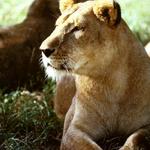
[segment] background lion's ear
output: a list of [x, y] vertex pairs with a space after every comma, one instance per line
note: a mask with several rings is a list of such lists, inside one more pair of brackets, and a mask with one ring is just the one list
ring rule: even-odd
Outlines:
[[113, 0], [98, 0], [95, 2], [95, 6], [94, 4], [93, 9], [94, 13], [100, 21], [103, 21], [107, 23], [108, 25], [112, 27], [117, 25], [117, 23], [118, 25], [121, 19], [121, 12], [119, 4]]
[[59, 0], [59, 8], [61, 12], [61, 13], [67, 9], [68, 8], [73, 6], [73, 4], [87, 1], [88, 0]]
[[74, 4], [76, 0], [60, 0], [59, 3], [59, 8], [61, 12], [61, 13], [65, 10], [70, 7]]

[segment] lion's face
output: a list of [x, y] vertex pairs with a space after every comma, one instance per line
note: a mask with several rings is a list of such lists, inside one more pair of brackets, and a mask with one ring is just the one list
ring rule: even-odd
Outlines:
[[[58, 19], [56, 23], [56, 27], [52, 34], [42, 43], [41, 48], [44, 52], [42, 53], [44, 66], [46, 67], [47, 72], [53, 68], [54, 70], [71, 72], [73, 73], [87, 75], [85, 74], [91, 75], [95, 74], [96, 75], [110, 64], [113, 56], [115, 52], [114, 49], [114, 43], [113, 45], [115, 39], [113, 39], [115, 32], [115, 30], [111, 27], [103, 20], [98, 19], [93, 10], [96, 2], [90, 1], [82, 3], [79, 3], [66, 10]], [[105, 12], [106, 18], [108, 16], [107, 12]]]

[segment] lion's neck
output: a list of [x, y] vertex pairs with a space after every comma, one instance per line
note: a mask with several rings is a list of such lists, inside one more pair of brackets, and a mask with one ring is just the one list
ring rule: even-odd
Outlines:
[[96, 77], [81, 76], [81, 75], [76, 77], [76, 81], [77, 93], [76, 92], [77, 99], [81, 100], [82, 101], [94, 100], [99, 101], [115, 101], [124, 95], [128, 77], [126, 73], [126, 66], [125, 68], [121, 68], [115, 71], [110, 74], [105, 74], [104, 76]]
[[143, 78], [149, 71], [150, 62], [148, 57], [144, 51], [143, 47], [142, 46], [135, 38], [126, 25], [124, 25], [122, 31], [123, 29], [125, 33], [126, 31], [124, 38], [120, 33], [120, 41], [115, 43], [119, 44], [118, 45], [119, 53], [118, 58], [114, 60], [110, 66], [108, 68], [108, 72], [106, 69], [105, 72], [106, 72], [103, 76], [102, 74], [98, 77], [92, 77], [80, 75], [79, 74], [76, 78], [77, 94], [78, 99], [81, 100], [86, 100], [90, 99], [97, 100], [116, 101], [120, 99], [122, 97], [127, 98], [126, 91], [131, 88], [134, 89], [134, 85], [129, 84], [133, 82], [137, 82], [135, 86], [138, 87], [140, 84], [140, 78]]
[[98, 79], [93, 78], [86, 76], [85, 76], [79, 75], [81, 76], [76, 76], [76, 86], [77, 90], [76, 94], [78, 99], [81, 100], [86, 100], [91, 99], [95, 97], [97, 99], [99, 97], [100, 93], [102, 93], [103, 90], [102, 83], [100, 84], [101, 81]]

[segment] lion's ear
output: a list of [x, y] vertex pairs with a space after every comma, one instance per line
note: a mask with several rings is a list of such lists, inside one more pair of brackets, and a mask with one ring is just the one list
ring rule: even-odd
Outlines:
[[99, 20], [105, 22], [110, 26], [112, 27], [117, 25], [117, 23], [118, 25], [121, 19], [121, 12], [119, 4], [113, 0], [98, 0], [94, 3], [96, 4], [93, 6], [94, 15], [95, 14]]
[[60, 0], [59, 3], [59, 8], [61, 12], [61, 13], [65, 10], [70, 7], [74, 4], [76, 0]]

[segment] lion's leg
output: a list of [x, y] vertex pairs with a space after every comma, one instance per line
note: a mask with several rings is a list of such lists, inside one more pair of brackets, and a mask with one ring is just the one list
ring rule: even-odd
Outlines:
[[67, 113], [65, 118], [63, 131], [63, 135], [66, 133], [73, 118], [75, 109], [75, 98], [73, 98], [72, 103]]
[[81, 130], [76, 128], [77, 127], [71, 126], [70, 126], [67, 131], [65, 135], [63, 136], [61, 146], [61, 150], [102, 150], [88, 135]]
[[120, 149], [121, 150], [144, 150], [148, 149], [145, 147], [148, 146], [150, 138], [150, 125], [147, 126], [138, 130], [128, 137], [125, 143]]
[[56, 92], [54, 98], [54, 109], [57, 115], [60, 119], [64, 119], [67, 112], [72, 102], [72, 100], [75, 94], [76, 90], [74, 77], [66, 75], [68, 76], [66, 76], [61, 77], [58, 81], [57, 79]]

